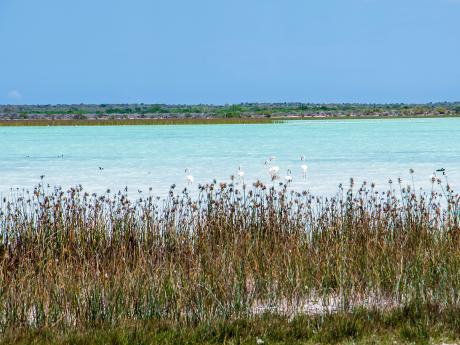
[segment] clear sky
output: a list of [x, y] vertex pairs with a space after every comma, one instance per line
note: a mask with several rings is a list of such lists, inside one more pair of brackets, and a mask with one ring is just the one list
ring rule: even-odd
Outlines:
[[294, 101], [311, 102], [423, 102], [460, 100], [460, 0], [128, 0], [0, 0], [0, 104], [96, 103], [219, 103]]

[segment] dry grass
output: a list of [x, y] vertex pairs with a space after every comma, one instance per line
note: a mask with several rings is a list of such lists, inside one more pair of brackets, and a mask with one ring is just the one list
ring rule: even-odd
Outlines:
[[336, 197], [327, 199], [290, 191], [283, 185], [273, 188], [259, 183], [242, 189], [232, 185], [214, 183], [199, 187], [199, 194], [191, 196], [187, 190], [176, 193], [173, 187], [165, 200], [142, 194], [134, 201], [123, 194], [87, 195], [80, 186], [67, 191], [40, 186], [33, 191], [16, 194], [1, 201], [0, 232], [0, 328], [3, 333], [21, 329], [50, 329], [61, 331], [99, 327], [114, 327], [135, 321], [157, 320], [179, 325], [199, 325], [217, 321], [228, 322], [253, 318], [261, 305], [274, 314], [284, 314], [291, 318], [299, 314], [307, 301], [314, 300], [324, 306], [334, 303], [334, 310], [319, 313], [347, 313], [361, 306], [377, 310], [429, 305], [437, 310], [458, 310], [460, 285], [460, 198], [447, 187], [434, 182], [431, 194], [414, 193], [412, 187], [394, 186], [386, 193], [378, 192], [368, 185], [338, 191]]
[[439, 114], [385, 115], [373, 115], [351, 114], [346, 116], [328, 115], [291, 115], [264, 117], [259, 116], [255, 117], [238, 117], [230, 118], [214, 116], [199, 118], [133, 118], [117, 119], [105, 118], [83, 119], [26, 119], [0, 120], [0, 127], [49, 126], [117, 126], [140, 125], [181, 125], [236, 124], [269, 124], [282, 123], [295, 120], [299, 121], [332, 120], [353, 120], [376, 119], [399, 119], [422, 118], [453, 118], [460, 117], [460, 114], [453, 114], [445, 115]]
[[235, 118], [224, 118], [214, 117], [212, 118], [178, 118], [136, 119], [89, 119], [85, 120], [67, 119], [58, 119], [54, 120], [48, 119], [18, 120], [0, 120], [0, 127], [38, 126], [114, 126], [137, 125], [191, 125], [224, 124], [271, 124], [281, 122], [281, 119], [259, 117]]

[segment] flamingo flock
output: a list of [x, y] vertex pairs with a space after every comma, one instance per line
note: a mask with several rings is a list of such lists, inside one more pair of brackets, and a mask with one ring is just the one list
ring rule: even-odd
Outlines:
[[[268, 173], [272, 181], [274, 181], [280, 178], [280, 167], [273, 164], [277, 157], [273, 155], [266, 160], [264, 164], [268, 167]], [[302, 174], [303, 179], [307, 179], [308, 166], [305, 162], [306, 159], [304, 155], [300, 156], [300, 160], [302, 163], [300, 167]], [[185, 176], [187, 184], [190, 185], [194, 183], [194, 176], [190, 172], [187, 167], [185, 170]], [[286, 174], [284, 177], [286, 184], [290, 184], [293, 180], [293, 175], [291, 170], [287, 168]], [[240, 180], [244, 183], [244, 179], [245, 173], [241, 165], [240, 165], [236, 174]]]
[[[280, 167], [274, 164], [277, 156], [269, 156], [268, 160], [266, 160], [264, 164], [268, 167], [267, 171], [270, 178], [273, 182], [276, 180], [280, 179]], [[302, 178], [306, 180], [308, 175], [309, 167], [306, 163], [306, 158], [304, 155], [300, 155], [300, 161], [301, 163], [299, 167], [302, 174]], [[447, 179], [446, 169], [441, 168], [434, 171], [429, 177], [430, 182], [433, 184], [437, 181], [440, 181], [437, 173], [441, 174]], [[287, 186], [292, 182], [294, 178], [291, 170], [287, 168], [285, 177], [283, 178]], [[192, 185], [194, 182], [194, 176], [190, 172], [187, 167], [185, 170], [185, 175], [186, 181], [188, 185]], [[241, 165], [239, 165], [236, 174], [239, 180], [244, 184], [245, 171], [243, 170]], [[409, 171], [411, 175], [415, 172], [411, 168]], [[232, 174], [232, 180], [235, 178]], [[102, 170], [101, 166], [99, 169]]]

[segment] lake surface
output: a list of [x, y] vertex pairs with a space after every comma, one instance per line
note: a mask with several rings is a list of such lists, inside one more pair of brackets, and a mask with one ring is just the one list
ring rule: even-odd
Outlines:
[[[293, 180], [292, 187], [296, 189], [308, 189], [316, 194], [330, 194], [336, 192], [340, 183], [348, 185], [350, 177], [354, 177], [357, 184], [364, 180], [376, 183], [377, 187], [387, 189], [390, 177], [394, 182], [400, 176], [406, 184], [410, 182], [409, 168], [414, 168], [416, 186], [430, 189], [429, 176], [434, 170], [442, 167], [446, 169], [450, 183], [456, 191], [460, 189], [460, 118], [438, 119], [396, 119], [291, 121], [280, 124], [238, 125], [132, 126], [100, 127], [0, 127], [0, 193], [9, 194], [11, 188], [33, 188], [40, 180], [40, 176], [45, 175], [45, 183], [66, 187], [82, 184], [89, 192], [103, 192], [108, 188], [118, 191], [126, 186], [132, 194], [152, 187], [155, 194], [164, 195], [173, 183], [181, 187], [186, 186], [184, 169], [188, 168], [195, 179], [194, 190], [198, 183], [210, 182], [214, 178], [220, 181], [228, 181], [231, 174], [236, 175], [240, 164], [245, 172], [245, 182], [253, 182], [258, 179], [269, 182], [268, 167], [263, 163], [272, 155], [277, 157], [274, 163], [280, 167], [280, 174], [283, 180], [288, 168], [292, 171]], [[302, 179], [300, 155], [305, 155], [309, 169], [307, 180]]]

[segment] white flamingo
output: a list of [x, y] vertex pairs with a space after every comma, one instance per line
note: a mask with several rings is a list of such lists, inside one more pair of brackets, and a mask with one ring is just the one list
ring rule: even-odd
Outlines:
[[[301, 165], [301, 168], [303, 172], [303, 178], [305, 179], [307, 178], [308, 166], [308, 165], [304, 163], [304, 164]], [[305, 161], [305, 157], [303, 154], [300, 158], [300, 159], [303, 163]]]
[[272, 167], [271, 162], [277, 158], [274, 156], [270, 156], [268, 161], [264, 161], [266, 162], [264, 164], [269, 166], [268, 172], [272, 180], [274, 180], [278, 178], [279, 177], [278, 174], [280, 169], [279, 166], [273, 165]]
[[241, 168], [241, 166], [239, 166], [238, 171], [237, 173], [240, 179], [244, 180], [244, 177], [245, 173]]
[[276, 166], [271, 166], [269, 169], [269, 173], [272, 179], [274, 180], [278, 178], [278, 174], [280, 169], [279, 166], [274, 165]]
[[194, 179], [193, 175], [187, 173], [189, 172], [188, 168], [185, 169], [187, 183], [190, 185], [193, 184], [194, 180]]
[[292, 176], [291, 171], [289, 168], [287, 171], [287, 176], [286, 174], [285, 179], [288, 185], [291, 181], [292, 183], [292, 178], [293, 180]]

